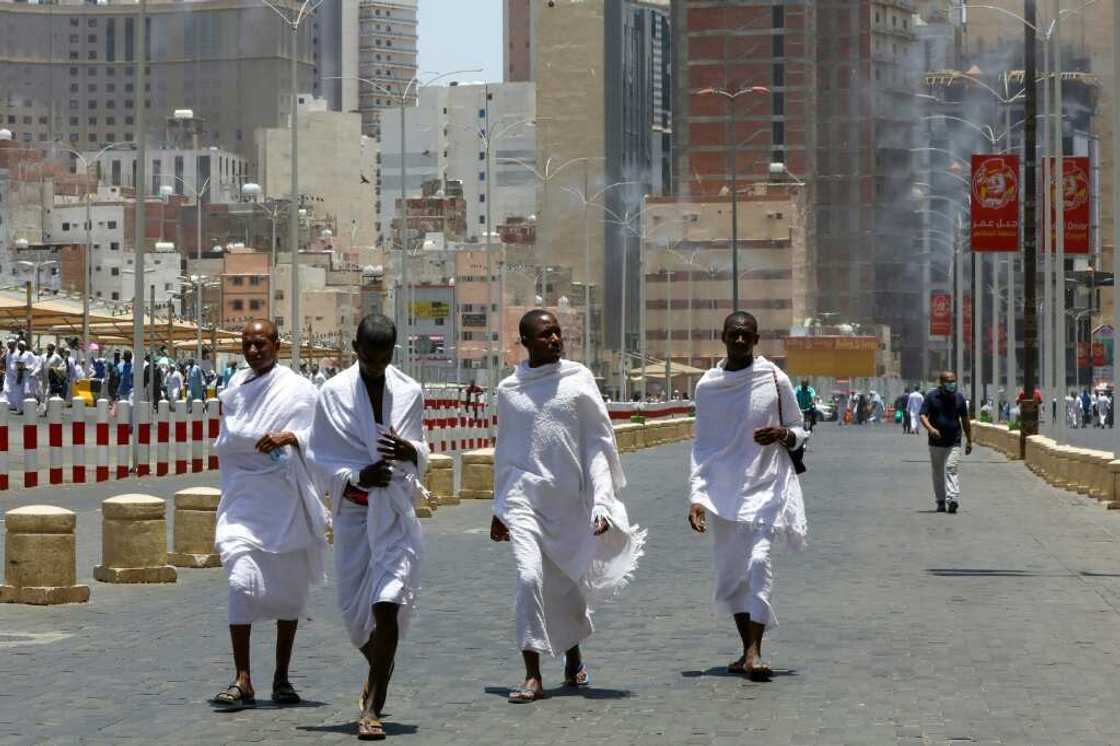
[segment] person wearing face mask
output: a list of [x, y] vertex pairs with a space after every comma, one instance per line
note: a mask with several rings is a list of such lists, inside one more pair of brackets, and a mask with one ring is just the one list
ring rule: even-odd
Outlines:
[[958, 468], [961, 455], [962, 431], [965, 439], [965, 455], [972, 452], [972, 440], [968, 408], [963, 395], [958, 392], [956, 373], [946, 370], [940, 376], [940, 385], [925, 396], [920, 415], [921, 423], [927, 432], [932, 468], [932, 476], [937, 512], [957, 513], [960, 493], [958, 474]]
[[399, 638], [405, 634], [420, 586], [420, 571], [424, 550], [423, 533], [414, 506], [417, 499], [431, 499], [418, 479], [426, 471], [429, 451], [423, 433], [423, 393], [420, 384], [391, 365], [397, 337], [395, 323], [381, 314], [371, 314], [360, 321], [353, 346], [358, 362], [323, 384], [311, 434], [311, 456], [332, 498], [334, 521], [334, 548], [338, 607], [353, 644], [359, 649], [368, 666], [359, 706], [358, 737], [367, 740], [382, 740], [386, 734], [380, 719], [393, 669]]

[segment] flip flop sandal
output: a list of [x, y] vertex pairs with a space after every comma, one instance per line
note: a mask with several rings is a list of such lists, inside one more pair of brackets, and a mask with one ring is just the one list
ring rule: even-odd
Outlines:
[[528, 687], [518, 687], [520, 688], [511, 689], [508, 698], [508, 703], [521, 704], [534, 702], [545, 698], [544, 691]]
[[256, 706], [255, 696], [242, 689], [235, 681], [227, 689], [220, 692], [211, 700], [212, 705], [222, 709], [237, 710], [241, 709], [252, 708]]
[[738, 674], [742, 675], [747, 673], [745, 666], [745, 657], [742, 657], [727, 665], [727, 672], [730, 674]]
[[272, 702], [278, 705], [285, 706], [297, 705], [301, 703], [301, 698], [288, 680], [278, 682], [274, 681], [271, 697]]
[[578, 687], [589, 686], [591, 682], [590, 674], [586, 666], [581, 664], [579, 668], [574, 675], [569, 675], [565, 673], [564, 685], [567, 687]]
[[386, 734], [383, 726], [380, 720], [370, 714], [361, 718], [358, 722], [358, 740], [371, 741], [386, 740]]
[[766, 663], [760, 663], [751, 668], [745, 670], [750, 681], [755, 682], [767, 682], [771, 681], [773, 673], [772, 669]]

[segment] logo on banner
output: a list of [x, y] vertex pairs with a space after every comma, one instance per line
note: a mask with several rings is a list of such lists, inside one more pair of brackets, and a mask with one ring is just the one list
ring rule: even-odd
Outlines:
[[[1090, 249], [1090, 232], [1092, 188], [1089, 174], [1090, 164], [1088, 157], [1069, 156], [1063, 159], [1064, 176], [1062, 180], [1064, 216], [1064, 249], [1066, 253], [1077, 254], [1088, 254]], [[1056, 169], [1056, 159], [1050, 156], [1047, 160], [1050, 166], [1051, 175], [1049, 188], [1051, 199], [1051, 238], [1053, 248], [1056, 252], [1057, 204], [1055, 179], [1053, 174]]]
[[1067, 210], [1072, 211], [1085, 207], [1089, 202], [1091, 188], [1087, 174], [1075, 163], [1072, 168], [1067, 168], [1064, 180], [1064, 204]]
[[1013, 155], [972, 155], [971, 209], [972, 247], [975, 251], [1017, 251], [1019, 238], [1019, 201], [1020, 195], [1018, 158]]
[[935, 292], [931, 294], [930, 307], [930, 335], [936, 337], [947, 337], [952, 335], [952, 298], [949, 293]]
[[1002, 210], [1012, 203], [1018, 195], [1018, 176], [1008, 165], [1004, 159], [986, 159], [973, 174], [973, 196], [980, 206], [988, 210]]

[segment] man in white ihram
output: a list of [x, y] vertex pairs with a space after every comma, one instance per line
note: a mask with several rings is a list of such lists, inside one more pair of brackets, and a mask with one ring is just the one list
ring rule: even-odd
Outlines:
[[234, 710], [255, 705], [255, 694], [250, 674], [250, 625], [266, 619], [277, 619], [276, 669], [272, 687], [272, 701], [283, 706], [301, 702], [287, 674], [299, 617], [304, 611], [311, 581], [326, 581], [323, 561], [329, 517], [307, 465], [308, 441], [317, 400], [316, 388], [288, 368], [277, 364], [279, 341], [275, 325], [269, 321], [252, 321], [242, 330], [242, 350], [249, 368], [238, 372], [221, 395], [223, 415], [216, 451], [220, 459], [222, 495], [218, 510], [215, 542], [229, 583], [229, 620], [236, 672], [234, 681], [214, 698], [214, 705]]
[[399, 639], [406, 631], [420, 585], [420, 568], [423, 557], [423, 532], [414, 509], [415, 499], [429, 496], [418, 480], [427, 468], [428, 448], [423, 435], [423, 394], [420, 385], [391, 365], [398, 331], [386, 316], [371, 314], [360, 321], [353, 346], [358, 362], [323, 384], [311, 438], [313, 458], [322, 478], [328, 482], [334, 516], [335, 562], [339, 609], [352, 641], [369, 664], [361, 696], [358, 735], [363, 740], [382, 740], [386, 734], [380, 719], [393, 669]]
[[907, 401], [907, 414], [910, 419], [910, 432], [916, 435], [920, 433], [919, 426], [920, 422], [919, 418], [924, 400], [924, 396], [921, 391], [919, 386], [915, 386], [914, 391], [909, 394]]
[[746, 312], [734, 312], [725, 319], [722, 335], [727, 358], [704, 375], [695, 389], [696, 422], [691, 464], [689, 524], [695, 532], [706, 534], [710, 512], [715, 570], [714, 606], [718, 615], [732, 616], [742, 643], [743, 655], [728, 665], [729, 672], [748, 676], [752, 680], [767, 681], [773, 672], [761, 659], [765, 628], [778, 624], [771, 605], [772, 576], [771, 549], [773, 540], [780, 535], [796, 550], [805, 543], [807, 527], [800, 484], [789, 451], [802, 446], [808, 438], [792, 384], [786, 374], [768, 360], [752, 352], [758, 341], [757, 320]]
[[626, 509], [618, 497], [626, 484], [608, 413], [590, 371], [580, 364], [562, 359], [563, 345], [560, 327], [553, 313], [537, 309], [524, 314], [519, 326], [520, 338], [530, 357], [499, 385], [497, 396], [499, 427], [494, 470], [495, 504], [490, 534], [493, 541], [511, 541], [516, 569], [514, 604], [517, 637], [525, 668], [525, 680], [508, 694], [510, 703], [530, 703], [546, 696], [540, 666], [540, 654], [565, 655], [564, 683], [571, 687], [589, 685], [590, 679], [579, 645], [593, 633], [590, 606], [600, 597], [613, 595], [628, 584], [643, 550], [646, 532], [630, 525]]

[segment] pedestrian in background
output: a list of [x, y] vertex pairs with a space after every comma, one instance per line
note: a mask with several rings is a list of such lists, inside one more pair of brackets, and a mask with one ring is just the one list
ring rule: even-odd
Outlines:
[[919, 425], [919, 420], [925, 397], [922, 394], [919, 386], [915, 386], [913, 390], [909, 395], [906, 407], [910, 422], [910, 432], [916, 435], [920, 434]]
[[937, 512], [957, 513], [960, 495], [958, 470], [961, 453], [962, 431], [966, 439], [965, 454], [970, 454], [973, 449], [968, 407], [963, 395], [958, 392], [956, 373], [949, 371], [940, 374], [940, 385], [925, 396], [920, 415], [921, 421], [929, 436], [928, 441], [931, 459], [933, 484]]
[[904, 435], [910, 433], [910, 419], [906, 410], [910, 391], [909, 388], [904, 388], [903, 392], [896, 399], [894, 403], [896, 422], [901, 422]]

